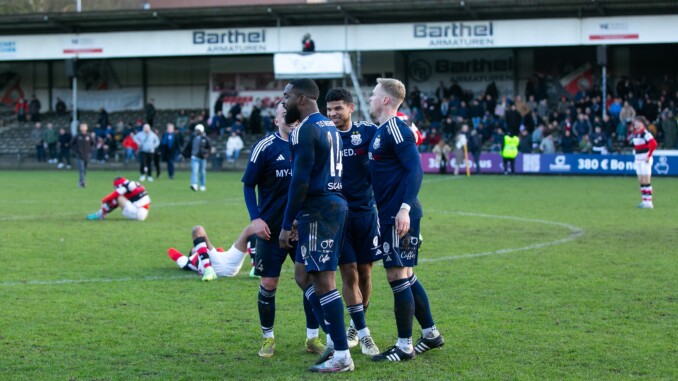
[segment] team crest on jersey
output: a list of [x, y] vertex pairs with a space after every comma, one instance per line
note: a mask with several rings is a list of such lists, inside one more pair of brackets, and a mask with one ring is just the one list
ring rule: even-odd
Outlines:
[[356, 132], [355, 131], [353, 135], [351, 135], [351, 144], [355, 146], [357, 146], [361, 144], [362, 143], [362, 139], [360, 133]]
[[377, 136], [374, 141], [373, 146], [374, 150], [379, 149], [380, 145], [380, 136]]

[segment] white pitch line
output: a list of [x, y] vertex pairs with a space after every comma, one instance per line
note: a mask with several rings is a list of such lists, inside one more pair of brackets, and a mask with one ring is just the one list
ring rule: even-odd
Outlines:
[[584, 230], [574, 225], [558, 222], [536, 219], [525, 218], [510, 216], [501, 216], [488, 214], [467, 212], [461, 212], [431, 211], [435, 213], [450, 214], [455, 214], [465, 216], [485, 218], [502, 219], [558, 226], [565, 228], [571, 232], [567, 237], [552, 241], [538, 243], [516, 248], [509, 248], [477, 253], [464, 254], [452, 256], [429, 258], [423, 258], [418, 262], [436, 262], [450, 260], [455, 260], [480, 257], [494, 255], [500, 255], [536, 249], [563, 244], [574, 240], [583, 235]]
[[[542, 248], [566, 243], [574, 240], [583, 235], [584, 230], [576, 226], [564, 223], [537, 219], [524, 218], [511, 216], [503, 216], [479, 213], [466, 212], [428, 211], [427, 209], [427, 213], [455, 214], [464, 216], [510, 220], [558, 226], [565, 228], [570, 231], [570, 234], [564, 238], [552, 241], [536, 243], [522, 247], [502, 249], [491, 251], [434, 258], [423, 258], [418, 262], [434, 262], [465, 259], [494, 255], [500, 255]], [[6, 287], [28, 285], [53, 285], [72, 284], [126, 282], [135, 281], [145, 281], [187, 279], [196, 277], [195, 273], [188, 274], [167, 276], [153, 276], [137, 278], [128, 277], [118, 278], [69, 279], [55, 280], [44, 280], [12, 281], [0, 282], [0, 287]]]
[[[171, 207], [184, 206], [201, 205], [213, 203], [217, 204], [218, 203], [231, 204], [239, 202], [244, 202], [242, 198], [228, 198], [221, 200], [214, 200], [210, 201], [206, 200], [189, 201], [183, 202], [152, 202], [152, 208], [158, 208]], [[0, 217], [0, 222], [9, 221], [29, 220], [34, 219], [46, 219], [47, 215], [24, 215], [22, 216], [6, 216]], [[50, 213], [48, 217], [60, 217], [77, 216], [84, 213], [69, 212], [67, 213]]]

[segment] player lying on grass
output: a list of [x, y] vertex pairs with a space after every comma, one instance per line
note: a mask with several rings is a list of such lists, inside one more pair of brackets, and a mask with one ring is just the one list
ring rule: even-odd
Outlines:
[[143, 221], [147, 218], [151, 200], [143, 186], [139, 183], [135, 181], [131, 181], [123, 177], [115, 177], [113, 184], [115, 190], [102, 199], [102, 205], [99, 210], [86, 216], [86, 220], [103, 220], [107, 214], [119, 207], [121, 208], [123, 216], [129, 219]]
[[251, 224], [245, 227], [231, 247], [226, 251], [220, 248], [215, 248], [211, 243], [203, 226], [198, 225], [194, 227], [192, 231], [193, 245], [188, 256], [184, 255], [174, 248], [168, 248], [168, 256], [181, 268], [185, 270], [195, 271], [202, 275], [202, 281], [211, 281], [217, 279], [218, 276], [232, 277], [238, 274], [247, 255], [247, 244], [248, 238], [254, 233], [254, 229]]

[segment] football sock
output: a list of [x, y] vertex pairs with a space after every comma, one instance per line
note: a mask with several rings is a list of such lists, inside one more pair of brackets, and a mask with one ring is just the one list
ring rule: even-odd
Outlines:
[[276, 289], [271, 290], [267, 290], [260, 284], [258, 295], [258, 309], [261, 326], [264, 338], [274, 338], [273, 330], [275, 317], [275, 299]]
[[318, 336], [317, 333], [319, 326], [318, 321], [313, 311], [312, 303], [303, 295], [303, 304], [306, 321], [307, 333], [309, 329], [314, 331], [315, 329], [316, 333], [314, 337]]
[[199, 257], [202, 263], [204, 268], [210, 267], [211, 265], [207, 249], [206, 241], [204, 237], [199, 237], [194, 240], [194, 246]]
[[168, 256], [174, 261], [175, 261], [180, 268], [186, 270], [191, 270], [188, 265], [190, 264], [189, 258], [185, 256], [175, 249], [174, 248], [170, 248], [169, 250], [168, 248]]
[[348, 345], [344, 323], [343, 306], [340, 293], [335, 289], [319, 297], [322, 308], [325, 321], [329, 324], [328, 328], [333, 341], [336, 355], [336, 351], [348, 351]]
[[[365, 335], [365, 331], [367, 327], [365, 317], [364, 311], [362, 303], [353, 305], [347, 307], [350, 316], [352, 321], [355, 328], [359, 334], [359, 338], [363, 338]], [[360, 334], [361, 330], [363, 333], [362, 337]]]
[[313, 313], [320, 327], [323, 331], [329, 335], [328, 327], [326, 326], [323, 314], [323, 310], [318, 297], [315, 292], [313, 285], [309, 285], [304, 291], [304, 295], [311, 305]]
[[434, 326], [434, 322], [431, 314], [429, 302], [426, 291], [414, 274], [409, 278], [410, 288], [411, 288], [415, 306], [414, 315], [422, 328], [430, 328]]
[[393, 292], [394, 298], [394, 310], [398, 334], [398, 338], [412, 338], [412, 326], [415, 307], [414, 298], [410, 286], [409, 279], [405, 278], [389, 282]]
[[195, 253], [189, 257], [189, 262], [187, 266], [189, 267], [189, 269], [197, 272], [199, 264], [198, 265], [199, 257], [197, 253]]
[[316, 329], [307, 328], [306, 331], [307, 335], [307, 339], [310, 339], [315, 338], [319, 336], [319, 329], [316, 328]]
[[647, 189], [646, 187], [647, 192], [646, 194], [648, 203], [652, 203], [653, 189], [651, 185], [652, 184], [647, 184]]
[[412, 343], [412, 339], [411, 337], [407, 338], [402, 338], [398, 337], [397, 341], [396, 346], [402, 350], [407, 353], [411, 353], [414, 349]]

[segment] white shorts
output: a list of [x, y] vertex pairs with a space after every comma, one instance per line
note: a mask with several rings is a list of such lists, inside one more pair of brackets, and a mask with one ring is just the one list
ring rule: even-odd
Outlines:
[[634, 163], [634, 165], [637, 175], [642, 176], [644, 176], [651, 175], [653, 160], [653, 158], [649, 158], [651, 159], [647, 162], [645, 162], [645, 159], [640, 160], [636, 159]]
[[143, 221], [147, 218], [149, 210], [142, 206], [138, 206], [131, 202], [127, 202], [122, 210], [122, 215], [129, 219]]
[[[224, 252], [219, 252], [214, 247], [209, 251], [210, 263], [217, 275], [223, 277], [231, 277], [237, 275], [240, 270], [247, 255], [247, 253], [239, 253], [236, 249], [232, 248]], [[201, 275], [204, 271], [204, 264], [199, 260], [198, 270]]]

